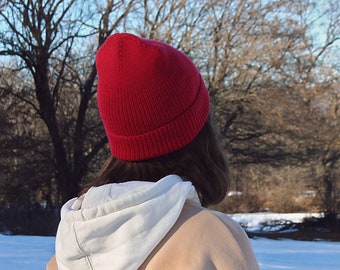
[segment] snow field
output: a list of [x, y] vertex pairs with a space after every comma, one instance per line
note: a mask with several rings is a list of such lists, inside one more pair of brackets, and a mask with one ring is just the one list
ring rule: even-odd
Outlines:
[[[261, 270], [287, 269], [292, 270], [340, 270], [340, 242], [314, 241], [276, 240], [272, 240], [264, 238], [252, 238], [250, 241], [260, 266]], [[54, 252], [54, 247], [55, 237], [29, 236], [9, 236], [0, 234], [0, 270], [44, 270], [47, 262]], [[236, 214], [231, 216], [234, 220], [246, 227], [250, 231], [258, 230], [261, 223], [276, 220], [289, 220], [295, 222], [301, 222], [304, 217], [309, 216], [317, 216], [320, 214], [284, 214], [256, 213], [254, 214]]]

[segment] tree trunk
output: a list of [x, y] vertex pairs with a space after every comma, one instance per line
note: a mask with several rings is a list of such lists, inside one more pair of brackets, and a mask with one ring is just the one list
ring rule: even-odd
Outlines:
[[336, 207], [335, 188], [334, 184], [335, 182], [333, 176], [333, 170], [335, 169], [336, 159], [332, 159], [324, 162], [325, 169], [325, 173], [323, 177], [324, 193], [324, 206], [325, 212], [327, 216], [331, 216], [335, 214], [336, 212]]
[[56, 174], [57, 186], [59, 197], [60, 202], [63, 203], [72, 197], [77, 194], [79, 187], [79, 180], [73, 179], [70, 175], [70, 167], [68, 163], [65, 149], [58, 125], [58, 121], [57, 121], [55, 105], [50, 93], [48, 76], [47, 75], [47, 68], [48, 64], [45, 60], [39, 67], [34, 75], [36, 89], [36, 93], [37, 99], [39, 103], [40, 112], [41, 116], [47, 127], [52, 141], [55, 158]]

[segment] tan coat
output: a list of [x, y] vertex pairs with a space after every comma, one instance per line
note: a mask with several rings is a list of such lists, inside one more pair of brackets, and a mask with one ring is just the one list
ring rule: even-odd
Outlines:
[[[258, 270], [259, 268], [248, 239], [243, 229], [226, 215], [218, 212], [208, 210], [204, 208], [188, 203], [186, 203], [177, 222], [164, 238], [153, 251], [139, 269], [142, 270], [197, 270], [212, 270], [216, 269], [227, 270]], [[46, 268], [48, 270], [57, 270], [56, 262], [53, 256]]]

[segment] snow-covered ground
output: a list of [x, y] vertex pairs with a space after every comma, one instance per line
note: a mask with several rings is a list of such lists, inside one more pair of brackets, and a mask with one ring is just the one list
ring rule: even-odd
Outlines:
[[340, 270], [340, 242], [331, 242], [319, 241], [315, 242], [307, 241], [281, 240], [271, 240], [263, 238], [258, 238], [256, 239], [251, 239], [251, 243], [253, 247], [256, 256], [260, 265], [261, 270], [283, 269], [298, 270]]
[[[299, 270], [340, 270], [340, 242], [312, 241], [273, 240], [262, 238], [255, 238], [250, 240], [262, 270], [282, 269]], [[28, 236], [9, 236], [0, 234], [0, 270], [43, 270], [47, 261], [54, 252], [54, 237]], [[231, 216], [236, 220], [241, 223], [249, 229], [256, 229], [261, 222], [280, 219], [291, 220], [298, 222], [307, 214], [275, 214], [261, 213], [259, 214], [239, 214]]]

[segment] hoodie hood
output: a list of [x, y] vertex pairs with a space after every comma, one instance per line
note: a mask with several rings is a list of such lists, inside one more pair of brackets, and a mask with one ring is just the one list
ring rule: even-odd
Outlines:
[[58, 229], [56, 240], [56, 257], [59, 270], [83, 270], [136, 269], [140, 266], [176, 222], [186, 200], [199, 204], [199, 198], [191, 182], [184, 182], [178, 175], [169, 175], [156, 182], [149, 182], [137, 181], [115, 184], [109, 184], [98, 187], [92, 187], [85, 195], [70, 200], [61, 208], [61, 219]]

